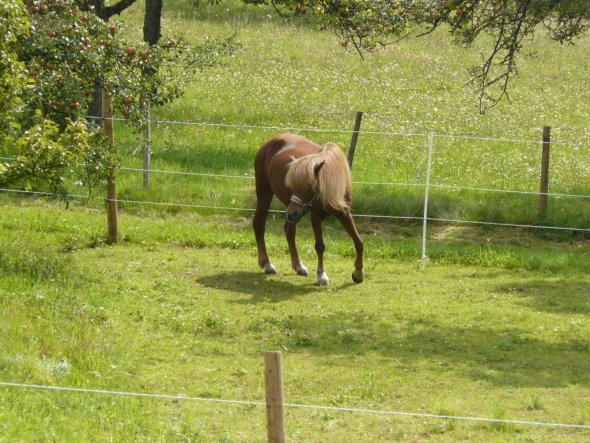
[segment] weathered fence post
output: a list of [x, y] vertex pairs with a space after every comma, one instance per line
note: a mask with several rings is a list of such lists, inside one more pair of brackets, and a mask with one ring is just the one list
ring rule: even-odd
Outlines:
[[284, 417], [284, 404], [283, 391], [282, 368], [282, 358], [280, 352], [272, 351], [274, 352], [265, 352], [264, 356], [265, 374], [266, 407], [267, 417], [268, 443], [284, 443], [286, 439]]
[[549, 175], [550, 151], [550, 137], [551, 127], [547, 126], [543, 126], [542, 153], [541, 168], [540, 191], [540, 196], [539, 215], [546, 218], [547, 212], [548, 193]]
[[143, 166], [143, 184], [145, 188], [149, 188], [151, 185], [151, 118], [151, 98], [146, 99], [146, 124], [144, 136]]
[[[115, 169], [113, 165], [108, 165], [107, 192], [106, 207], [107, 211], [108, 233], [108, 241], [111, 243], [118, 243], [118, 223], [117, 200], [116, 180], [115, 175]], [[102, 104], [103, 110], [103, 118], [104, 130], [108, 140], [111, 150], [114, 150], [114, 138], [113, 119], [111, 101], [111, 95], [103, 90]]]
[[421, 269], [425, 269], [426, 265], [427, 257], [427, 232], [428, 216], [429, 194], [430, 190], [431, 176], [433, 153], [434, 141], [435, 133], [431, 132], [429, 135], [429, 146], [428, 155], [427, 172], [425, 190], [423, 218], [422, 248]]
[[356, 146], [358, 140], [363, 113], [364, 112], [358, 111], [356, 115], [353, 133], [351, 139], [350, 146], [348, 152], [348, 163], [350, 168], [352, 169], [352, 165], [354, 158]]

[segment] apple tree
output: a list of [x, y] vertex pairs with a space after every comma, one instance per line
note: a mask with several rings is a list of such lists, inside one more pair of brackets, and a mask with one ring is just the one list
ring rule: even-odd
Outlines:
[[18, 59], [18, 42], [29, 34], [30, 23], [24, 6], [20, 1], [0, 0], [0, 147], [15, 124], [14, 116], [11, 112], [19, 102], [19, 98], [27, 83], [26, 66]]
[[[75, 0], [25, 0], [24, 12], [20, 0], [0, 0], [0, 5], [21, 5], [18, 15], [23, 24], [12, 38], [5, 38], [12, 51], [15, 68], [2, 77], [8, 85], [19, 75], [21, 87], [15, 86], [13, 92], [15, 99], [8, 104], [13, 121], [10, 144], [7, 136], [0, 147], [0, 151], [16, 156], [16, 160], [0, 165], [0, 184], [9, 184], [27, 189], [48, 188], [53, 193], [66, 196], [66, 188], [75, 182], [89, 187], [106, 179], [116, 159], [104, 137], [96, 128], [101, 121], [90, 117], [87, 110], [94, 97], [93, 91], [97, 85], [110, 94], [115, 110], [139, 128], [146, 122], [141, 100], [149, 93], [152, 105], [166, 105], [182, 94], [187, 73], [215, 64], [222, 56], [235, 50], [236, 44], [232, 38], [219, 42], [207, 42], [197, 47], [180, 38], [161, 37], [156, 44], [128, 41], [117, 26], [104, 21], [91, 10]], [[14, 26], [13, 18], [2, 19], [0, 26]], [[23, 70], [29, 71], [23, 86]]]

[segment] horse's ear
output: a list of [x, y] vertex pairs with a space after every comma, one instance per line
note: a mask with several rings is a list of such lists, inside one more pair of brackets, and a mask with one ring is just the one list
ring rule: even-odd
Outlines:
[[325, 161], [321, 161], [321, 162], [315, 165], [314, 169], [314, 173], [317, 178], [318, 176], [320, 171], [324, 165], [325, 163]]

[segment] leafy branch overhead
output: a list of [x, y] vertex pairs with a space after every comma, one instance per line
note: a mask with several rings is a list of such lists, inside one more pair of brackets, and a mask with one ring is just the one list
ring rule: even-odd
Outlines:
[[[509, 81], [517, 75], [517, 56], [525, 51], [525, 44], [538, 30], [546, 29], [551, 38], [562, 44], [573, 43], [574, 39], [589, 29], [590, 21], [590, 1], [586, 0], [299, 0], [269, 0], [282, 14], [286, 11], [311, 15], [317, 19], [322, 27], [332, 29], [339, 37], [343, 46], [352, 45], [361, 55], [365, 51], [373, 51], [411, 36], [421, 36], [443, 26], [450, 31], [452, 39], [458, 44], [468, 46], [481, 36], [487, 36], [492, 40], [489, 49], [482, 57], [481, 64], [470, 69], [471, 83], [478, 92], [481, 112], [504, 98], [508, 98]], [[267, 0], [245, 0], [252, 3], [267, 3]]]

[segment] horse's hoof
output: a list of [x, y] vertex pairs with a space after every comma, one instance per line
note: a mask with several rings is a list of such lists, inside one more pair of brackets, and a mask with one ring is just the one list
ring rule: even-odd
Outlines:
[[277, 270], [276, 269], [273, 265], [269, 263], [264, 266], [264, 270], [265, 274], [277, 274]]
[[352, 274], [352, 278], [354, 282], [358, 284], [363, 282], [363, 276], [361, 272], [360, 276], [353, 272]]
[[308, 269], [303, 266], [296, 268], [295, 270], [298, 275], [306, 277], [308, 276]]
[[329, 283], [329, 279], [327, 275], [328, 274], [323, 273], [317, 276], [317, 284], [320, 286], [327, 286]]

